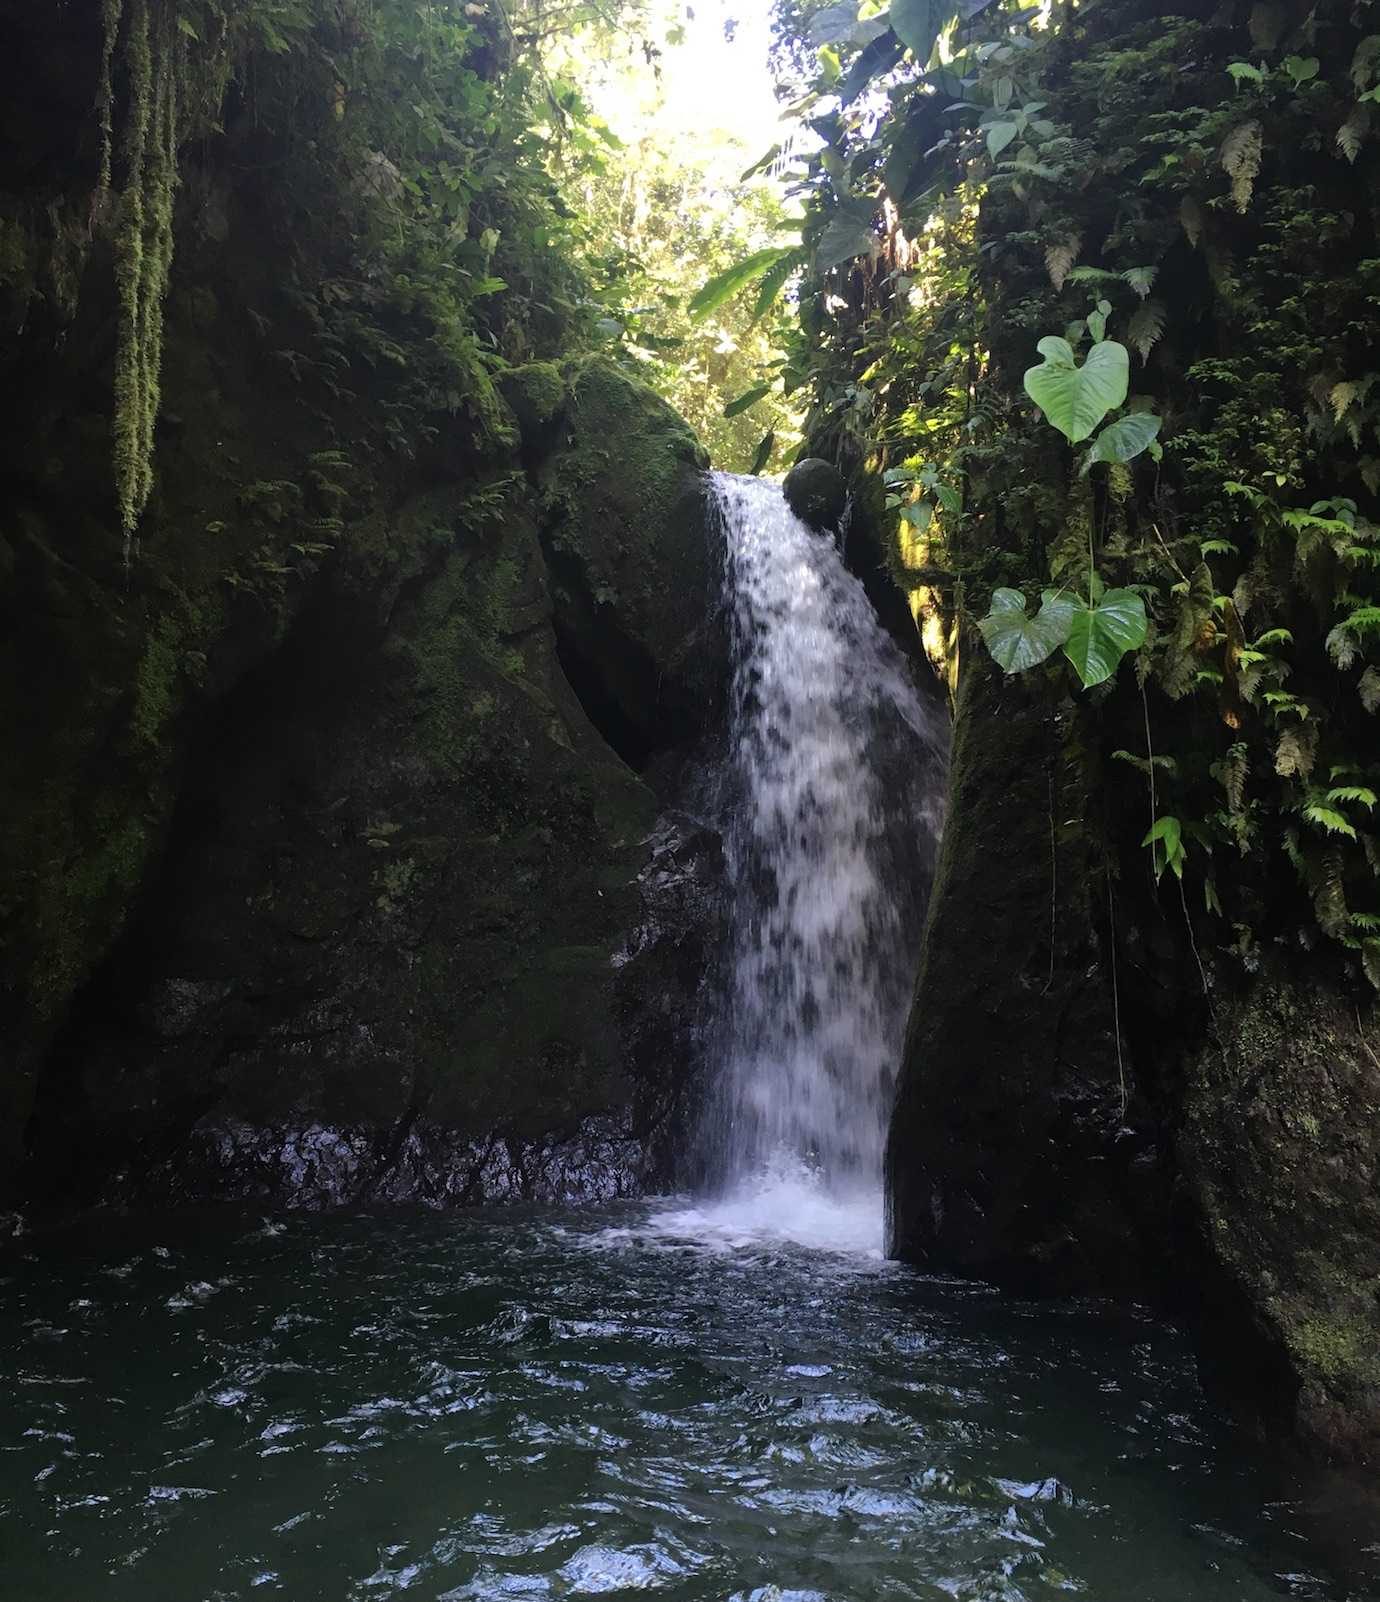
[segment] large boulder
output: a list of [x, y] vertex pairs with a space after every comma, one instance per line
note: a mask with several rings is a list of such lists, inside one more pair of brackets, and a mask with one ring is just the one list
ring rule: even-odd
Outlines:
[[1182, 936], [1190, 906], [1144, 871], [1115, 873], [1115, 837], [1093, 712], [1036, 675], [1002, 677], [979, 647], [966, 656], [958, 697], [947, 820], [887, 1151], [892, 1252], [934, 1270], [958, 1270], [1036, 1293], [1107, 1292], [1158, 1299], [1195, 1325], [1207, 1376], [1261, 1431], [1291, 1438], [1334, 1462], [1373, 1462], [1380, 1451], [1380, 1020], [1372, 997], [1346, 991], [1324, 960], [1275, 953], [1259, 975], [1245, 981]]
[[637, 769], [667, 746], [683, 745], [702, 732], [722, 704], [727, 675], [726, 641], [720, 605], [722, 552], [708, 537], [707, 455], [675, 410], [613, 362], [598, 356], [569, 365], [559, 447], [537, 472], [542, 491], [540, 537], [552, 580], [557, 636], [565, 668], [611, 744]]
[[815, 529], [832, 531], [838, 528], [847, 504], [848, 490], [843, 476], [833, 464], [821, 458], [807, 457], [794, 465], [783, 480], [783, 490], [787, 503], [798, 518]]
[[[336, 1202], [370, 1196], [451, 1201], [624, 1193], [639, 1186], [685, 1084], [688, 1033], [651, 1057], [634, 1046], [668, 1007], [689, 1005], [704, 966], [666, 964], [689, 937], [652, 839], [659, 801], [593, 725], [562, 664], [554, 589], [524, 487], [512, 478], [429, 491], [376, 521], [275, 654], [212, 714], [178, 806], [171, 853], [129, 938], [85, 998], [42, 1082], [35, 1140], [39, 1184], [59, 1192]], [[694, 463], [677, 428], [661, 454], [649, 442], [642, 467], [688, 485], [671, 555], [646, 536], [665, 503], [607, 489], [581, 524], [591, 570], [617, 572], [632, 593], [675, 595], [687, 630], [709, 609], [706, 523], [694, 524]], [[616, 671], [653, 602], [624, 620], [614, 597], [601, 602]], [[664, 604], [657, 647], [667, 675], [685, 650]], [[380, 580], [400, 550], [424, 553], [412, 579], [389, 587]], [[592, 631], [584, 644], [597, 670], [604, 637]], [[681, 732], [647, 723], [648, 747]], [[570, 489], [562, 502], [572, 521], [584, 510]], [[630, 426], [639, 387], [623, 392]], [[674, 558], [695, 549], [689, 572]]]

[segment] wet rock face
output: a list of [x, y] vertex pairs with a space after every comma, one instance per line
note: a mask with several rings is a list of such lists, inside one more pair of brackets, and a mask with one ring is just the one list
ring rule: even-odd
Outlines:
[[307, 1209], [398, 1203], [445, 1207], [527, 1202], [552, 1203], [610, 1200], [639, 1194], [643, 1177], [642, 1147], [624, 1121], [593, 1116], [566, 1133], [529, 1137], [496, 1134], [471, 1140], [444, 1126], [421, 1123], [395, 1131], [368, 1125], [336, 1127], [316, 1123], [270, 1128], [254, 1126], [237, 1119], [208, 1117], [189, 1132], [184, 1153], [129, 1181], [115, 1175], [109, 1194], [185, 1204], [228, 1200]]
[[789, 471], [783, 483], [783, 491], [788, 504], [796, 516], [813, 528], [832, 531], [838, 527], [847, 503], [847, 486], [839, 470], [823, 458], [804, 458]]
[[[1261, 976], [1221, 1019], [1227, 1050], [1209, 1041], [1188, 1068], [1176, 1145], [1184, 1184], [1197, 1206], [1206, 1327], [1235, 1328], [1244, 1312], [1255, 1347], [1267, 1422], [1294, 1430], [1329, 1460], [1370, 1463], [1380, 1460], [1380, 1008], [1344, 992], [1323, 972], [1304, 979], [1275, 971]], [[1212, 1352], [1225, 1381], [1238, 1352]]]
[[[586, 438], [547, 415], [528, 476], [431, 488], [376, 519], [304, 607], [282, 646], [204, 714], [201, 738], [190, 747], [166, 859], [128, 935], [88, 989], [44, 1068], [30, 1139], [29, 1191], [65, 1197], [250, 1198], [304, 1206], [371, 1199], [448, 1203], [625, 1195], [662, 1175], [695, 1071], [690, 1015], [707, 960], [716, 843], [684, 818], [658, 820], [694, 742], [708, 737], [714, 703], [704, 684], [727, 673], [711, 628], [718, 583], [693, 437], [656, 396], [601, 363], [597, 389], [639, 447], [639, 480], [614, 485], [612, 464], [591, 479]], [[547, 551], [579, 530], [578, 551], [558, 573]], [[571, 412], [590, 382], [584, 366], [566, 371]], [[635, 749], [621, 754], [610, 739], [635, 723]], [[562, 638], [580, 635], [577, 668]], [[623, 677], [635, 645], [639, 681]]]
[[637, 1091], [638, 1126], [642, 1130], [644, 1175], [657, 1188], [688, 1185], [699, 1176], [685, 1167], [696, 1146], [692, 1134], [703, 1085], [700, 1035], [706, 989], [714, 983], [727, 907], [723, 841], [719, 834], [685, 812], [663, 814], [648, 841], [649, 859], [638, 878], [640, 917], [616, 958], [618, 1007], [628, 1061]]
[[951, 762], [949, 808], [888, 1145], [888, 1182], [893, 1251], [910, 1260], [996, 1277], [1040, 1293], [1143, 1287], [1163, 1246], [1155, 1237], [1167, 1228], [1167, 1201], [1157, 1156], [1157, 1134], [1124, 1099], [1117, 1046], [1112, 971], [1099, 939], [1105, 928], [1105, 889], [1096, 862], [1077, 712], [1045, 696], [1037, 684], [1002, 678], [984, 657], [970, 658], [960, 697]]
[[1334, 973], [1280, 959], [1252, 980], [1200, 969], [1163, 913], [1149, 879], [1108, 881], [1106, 820], [1081, 705], [1053, 697], [1034, 680], [1002, 679], [982, 656], [967, 659], [952, 751], [950, 806], [887, 1152], [892, 1251], [923, 1266], [971, 1273], [1036, 1293], [1105, 1292], [1161, 1298], [1194, 1324], [1208, 1379], [1259, 1432], [1288, 1438], [1333, 1463], [1373, 1463], [1380, 1450], [1380, 1016], [1370, 996], [1344, 993]]

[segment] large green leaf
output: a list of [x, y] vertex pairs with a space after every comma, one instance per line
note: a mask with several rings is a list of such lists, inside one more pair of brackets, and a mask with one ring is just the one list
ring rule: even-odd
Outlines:
[[886, 19], [876, 18], [863, 22], [859, 21], [857, 0], [846, 0], [846, 3], [830, 5], [816, 14], [809, 22], [806, 32], [809, 42], [817, 48], [841, 43], [868, 44], [886, 31]]
[[1087, 438], [1110, 411], [1125, 401], [1129, 385], [1129, 358], [1125, 346], [1107, 339], [1093, 346], [1081, 367], [1077, 364], [1072, 347], [1062, 337], [1050, 335], [1040, 340], [1037, 349], [1044, 359], [1042, 363], [1025, 371], [1023, 387], [1051, 424], [1075, 444]]
[[1125, 589], [1107, 590], [1095, 606], [1075, 606], [1064, 650], [1085, 687], [1089, 688], [1106, 680], [1115, 672], [1123, 656], [1144, 643], [1148, 626], [1144, 604], [1139, 594]]
[[874, 212], [871, 206], [852, 206], [839, 209], [829, 221], [821, 237], [816, 254], [816, 269], [823, 272], [862, 255], [870, 255], [878, 243], [873, 230]]
[[1160, 416], [1148, 413], [1132, 413], [1104, 427], [1094, 442], [1082, 470], [1085, 474], [1096, 462], [1125, 462], [1140, 454], [1157, 438], [1161, 424]]
[[759, 443], [749, 473], [754, 477], [760, 475], [767, 466], [775, 446], [775, 430], [768, 432]]
[[904, 45], [912, 51], [918, 64], [923, 68], [928, 62], [939, 34], [955, 13], [957, 5], [940, 0], [892, 0], [889, 16], [891, 28]]
[[798, 246], [771, 247], [758, 251], [711, 278], [689, 302], [688, 310], [693, 317], [698, 318], [708, 315], [748, 284], [757, 280], [785, 259], [796, 254]]
[[866, 45], [855, 59], [835, 91], [842, 106], [846, 106], [859, 95], [872, 79], [889, 70], [899, 62], [904, 52], [904, 44], [891, 29]]
[[1039, 611], [1032, 617], [1027, 613], [1025, 599], [1019, 590], [1000, 588], [993, 592], [991, 610], [978, 624], [992, 657], [1006, 673], [1023, 672], [1045, 660], [1067, 640], [1079, 604], [1064, 592], [1045, 590]]
[[771, 392], [772, 385], [768, 383], [753, 387], [724, 406], [722, 415], [726, 419], [734, 418], [746, 411]]
[[776, 302], [786, 283], [797, 269], [805, 265], [807, 260], [806, 253], [799, 249], [793, 251], [767, 270], [761, 279], [754, 309], [754, 323], [765, 316]]

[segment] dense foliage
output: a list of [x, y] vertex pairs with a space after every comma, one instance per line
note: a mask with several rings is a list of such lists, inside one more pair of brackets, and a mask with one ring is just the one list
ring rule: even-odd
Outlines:
[[[624, 316], [651, 269], [624, 249], [616, 259], [591, 220], [609, 197], [596, 186], [614, 140], [574, 86], [547, 69], [553, 41], [586, 49], [648, 32], [651, 8], [636, 3], [518, 4], [328, 4], [323, 0], [102, 0], [102, 43], [97, 106], [101, 148], [90, 225], [112, 241], [120, 304], [114, 404], [114, 479], [126, 561], [153, 488], [165, 302], [173, 264], [175, 208], [185, 147], [218, 131], [230, 104], [242, 104], [288, 154], [278, 177], [282, 204], [310, 208], [336, 182], [351, 196], [345, 272], [302, 290], [319, 337], [316, 349], [281, 353], [298, 382], [338, 392], [344, 351], [366, 354], [381, 376], [378, 413], [387, 448], [410, 455], [433, 429], [437, 413], [464, 411], [483, 431], [502, 430], [494, 376], [534, 356], [607, 342], [611, 316]], [[658, 52], [644, 39], [646, 62]]]
[[[810, 392], [809, 449], [886, 476], [899, 575], [950, 666], [981, 615], [1002, 667], [1060, 677], [1068, 659], [1086, 685], [1105, 759], [1109, 833], [1136, 811], [1154, 867], [1196, 887], [1195, 921], [1252, 968], [1264, 942], [1339, 942], [1380, 987], [1380, 849], [1375, 715], [1380, 709], [1380, 453], [1374, 210], [1380, 166], [1371, 109], [1380, 96], [1380, 20], [1371, 4], [1188, 6], [1167, 16], [1126, 0], [1040, 9], [898, 0], [890, 7], [782, 5], [781, 71], [820, 147], [801, 166], [797, 188], [809, 206], [790, 380]], [[1079, 612], [1091, 634], [1111, 591], [1129, 618], [1101, 663], [1054, 655]], [[1133, 651], [1134, 673], [1111, 674], [1122, 650]], [[1122, 403], [1089, 452], [1079, 446]], [[1044, 592], [1044, 607], [1028, 618], [1024, 598]]]

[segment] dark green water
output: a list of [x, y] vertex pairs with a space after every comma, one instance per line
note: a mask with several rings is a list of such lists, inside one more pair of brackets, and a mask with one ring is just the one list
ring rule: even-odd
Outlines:
[[21, 1246], [0, 1262], [0, 1345], [8, 1383], [0, 1400], [0, 1594], [10, 1602], [186, 1602], [275, 1595], [296, 1599], [567, 1597], [652, 1591], [667, 1599], [1084, 1599], [1169, 1602], [1332, 1597], [1285, 1504], [1269, 1503], [1263, 1479], [1202, 1402], [1182, 1340], [1149, 1318], [1082, 1305], [1031, 1306], [882, 1263], [849, 1224], [802, 1231], [850, 1248], [836, 1253], [769, 1238], [751, 1217], [632, 1203], [578, 1213], [227, 1220], [104, 1220]]

